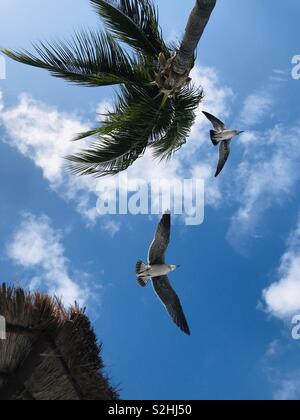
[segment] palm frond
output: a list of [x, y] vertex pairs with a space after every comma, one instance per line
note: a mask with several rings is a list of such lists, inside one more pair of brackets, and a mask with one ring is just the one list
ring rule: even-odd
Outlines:
[[156, 91], [152, 88], [143, 89], [133, 86], [122, 87], [114, 111], [107, 114], [102, 126], [92, 132], [84, 133], [81, 137], [85, 137], [92, 133], [96, 133], [97, 137], [89, 148], [76, 155], [68, 156], [70, 170], [74, 173], [82, 175], [92, 174], [98, 177], [108, 175], [113, 175], [125, 170], [143, 155], [148, 146], [153, 147], [155, 155], [165, 159], [169, 158], [185, 142], [195, 118], [195, 110], [202, 98], [202, 91], [198, 91], [187, 88], [176, 99], [169, 98], [163, 110], [160, 109], [160, 98], [155, 95]]
[[101, 18], [103, 18], [109, 30], [122, 41], [146, 55], [157, 58], [160, 52], [164, 52], [167, 56], [169, 52], [164, 42], [158, 22], [158, 15], [157, 11], [150, 0], [90, 0], [95, 7]]
[[143, 66], [139, 66], [137, 62], [124, 52], [111, 35], [101, 32], [83, 32], [76, 33], [71, 42], [57, 42], [52, 45], [43, 43], [34, 46], [36, 55], [26, 51], [22, 52], [16, 52], [8, 50], [2, 50], [3, 53], [15, 60], [25, 64], [49, 70], [51, 74], [57, 77], [66, 79], [71, 82], [87, 86], [102, 86], [126, 83], [145, 83]]
[[[203, 97], [203, 92], [187, 85], [189, 68], [194, 66], [194, 56], [185, 74], [178, 76], [178, 81], [171, 70], [175, 55], [171, 55], [171, 46], [167, 46], [163, 40], [158, 21], [158, 13], [151, 0], [90, 0], [106, 25], [106, 32], [77, 32], [69, 42], [41, 43], [34, 45], [34, 52], [2, 50], [4, 54], [19, 62], [48, 70], [53, 75], [84, 86], [95, 86], [120, 85], [115, 103], [114, 110], [106, 113], [103, 121], [99, 127], [78, 135], [75, 140], [94, 136], [90, 146], [77, 154], [67, 157], [70, 171], [82, 175], [91, 174], [98, 177], [119, 172], [125, 170], [144, 154], [147, 148], [151, 147], [156, 158], [168, 159], [185, 143], [195, 119], [195, 112]], [[123, 43], [130, 47], [130, 55], [123, 47]]]
[[69, 161], [68, 168], [72, 173], [82, 175], [92, 175], [99, 177], [109, 175], [114, 175], [125, 170], [130, 166], [144, 153], [147, 146], [147, 141], [143, 145], [142, 141], [133, 143], [133, 140], [130, 136], [131, 133], [120, 133], [119, 131], [118, 135], [112, 135], [108, 137], [103, 136], [98, 142], [94, 142], [90, 148], [77, 155], [68, 156], [65, 158]]
[[[93, 141], [91, 147], [76, 155], [68, 156], [69, 163], [68, 167], [74, 173], [82, 175], [91, 174], [97, 176], [112, 175], [124, 170], [133, 164], [145, 151], [149, 143], [153, 137], [153, 129], [160, 113], [158, 110], [158, 101], [153, 100], [153, 95], [149, 95], [147, 91], [139, 89], [134, 86], [123, 86], [118, 96], [113, 112], [108, 112], [104, 121], [101, 127], [97, 129], [97, 140]], [[85, 137], [90, 133], [82, 133], [81, 138]]]
[[157, 87], [145, 86], [141, 88], [137, 86], [131, 86], [123, 86], [117, 98], [115, 108], [113, 112], [108, 112], [100, 130], [102, 135], [106, 135], [117, 130], [126, 130], [128, 126], [132, 126], [135, 131], [142, 135], [144, 131], [149, 132], [150, 142], [154, 141], [163, 131], [171, 116], [172, 107], [169, 101], [162, 112], [160, 108], [161, 99], [158, 95], [159, 91]]
[[154, 151], [154, 157], [163, 160], [167, 160], [171, 158], [176, 151], [177, 151], [185, 144], [195, 120], [196, 116], [195, 112], [203, 98], [203, 91], [200, 89], [186, 87], [173, 99], [171, 100], [173, 108], [173, 113], [169, 121], [169, 126], [166, 130], [165, 134], [157, 141], [153, 143], [152, 147]]

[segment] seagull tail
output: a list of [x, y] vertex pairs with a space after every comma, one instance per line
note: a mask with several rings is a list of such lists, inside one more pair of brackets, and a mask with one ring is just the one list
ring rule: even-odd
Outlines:
[[136, 275], [139, 276], [143, 276], [143, 275], [147, 269], [148, 268], [146, 264], [142, 261], [138, 261], [136, 265]]
[[218, 137], [217, 139], [218, 132], [213, 130], [211, 130], [210, 133], [211, 140], [214, 146], [216, 146], [219, 144]]
[[142, 261], [138, 261], [136, 265], [136, 270], [137, 280], [140, 286], [145, 288], [150, 278], [147, 275], [148, 266]]

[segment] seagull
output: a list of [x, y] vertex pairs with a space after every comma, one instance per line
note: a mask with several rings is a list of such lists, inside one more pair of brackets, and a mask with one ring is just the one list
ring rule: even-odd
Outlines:
[[233, 130], [227, 130], [224, 123], [214, 116], [204, 111], [203, 113], [213, 125], [214, 129], [210, 131], [210, 134], [212, 142], [216, 147], [220, 143], [219, 154], [219, 161], [217, 169], [215, 176], [216, 177], [221, 173], [228, 158], [230, 153], [230, 148], [232, 139], [237, 136], [243, 133], [245, 131]]
[[159, 224], [153, 241], [149, 249], [148, 256], [148, 265], [141, 261], [138, 261], [136, 265], [136, 273], [139, 286], [146, 287], [147, 283], [152, 280], [152, 284], [155, 292], [165, 307], [175, 323], [185, 334], [190, 335], [190, 330], [183, 311], [180, 301], [171, 284], [168, 278], [168, 274], [176, 270], [180, 266], [165, 264], [165, 254], [170, 241], [171, 221], [171, 217], [170, 213], [165, 213], [162, 218]]

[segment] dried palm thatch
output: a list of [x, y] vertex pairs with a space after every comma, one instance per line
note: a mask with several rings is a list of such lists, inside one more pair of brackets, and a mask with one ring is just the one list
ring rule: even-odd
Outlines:
[[59, 301], [43, 294], [37, 293], [33, 294], [27, 293], [20, 289], [9, 288], [2, 284], [0, 288], [0, 313], [6, 320], [7, 340], [0, 340], [0, 400], [118, 400], [118, 393], [111, 385], [103, 373], [103, 364], [100, 356], [101, 348], [98, 344], [89, 320], [82, 310], [75, 306], [66, 311]]

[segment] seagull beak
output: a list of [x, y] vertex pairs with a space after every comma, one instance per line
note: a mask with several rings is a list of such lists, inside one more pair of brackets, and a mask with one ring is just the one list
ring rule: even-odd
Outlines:
[[177, 264], [176, 268], [180, 268], [182, 266], [178, 265]]
[[239, 131], [239, 135], [245, 132], [246, 131]]

